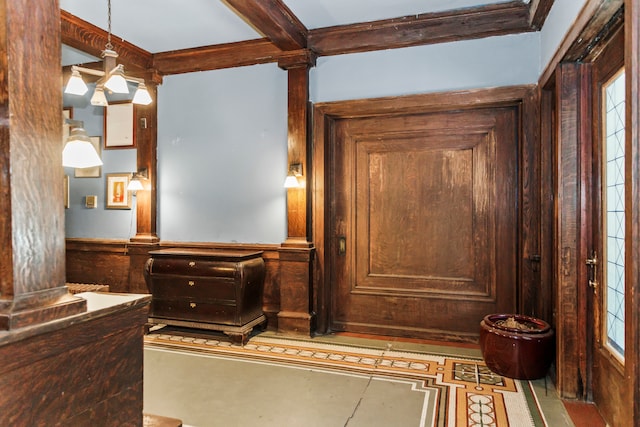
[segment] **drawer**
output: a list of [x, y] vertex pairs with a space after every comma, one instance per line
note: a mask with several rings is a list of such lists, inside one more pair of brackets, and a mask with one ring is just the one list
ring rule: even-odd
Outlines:
[[193, 258], [154, 258], [148, 267], [150, 275], [159, 274], [184, 275], [187, 276], [209, 276], [231, 278], [236, 277], [237, 267], [236, 263], [230, 262], [212, 261]]
[[235, 304], [216, 303], [187, 300], [179, 300], [153, 299], [151, 303], [151, 317], [164, 317], [170, 319], [179, 319], [179, 320], [236, 325], [236, 308]]
[[236, 300], [236, 287], [234, 279], [173, 276], [154, 276], [150, 286], [154, 298], [166, 299], [179, 298], [188, 298], [196, 300]]

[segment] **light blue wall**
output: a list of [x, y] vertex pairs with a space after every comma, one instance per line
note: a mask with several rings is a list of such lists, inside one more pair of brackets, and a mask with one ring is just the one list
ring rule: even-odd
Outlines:
[[536, 83], [539, 75], [539, 32], [422, 46], [319, 58], [311, 74], [310, 96], [314, 102], [320, 102], [445, 91]]
[[[205, 242], [280, 243], [286, 238], [286, 192], [282, 186], [287, 170], [287, 74], [273, 63], [239, 68], [166, 76], [158, 91], [158, 234], [162, 241]], [[556, 9], [555, 4], [550, 17], [554, 30], [400, 49], [319, 58], [317, 65], [310, 73], [310, 96], [313, 102], [320, 102], [536, 83], [541, 71], [541, 57], [549, 56], [548, 50], [558, 45], [576, 14], [575, 8]], [[71, 207], [67, 212], [67, 237], [128, 238], [135, 211], [104, 210], [104, 173], [133, 171], [135, 167], [135, 150], [109, 150], [103, 152], [105, 164], [102, 178], [71, 179]], [[102, 135], [102, 117], [94, 107], [75, 108], [76, 118], [85, 117], [90, 135]], [[88, 210], [83, 207], [85, 194], [98, 194], [99, 209]]]
[[[105, 208], [105, 197], [106, 187], [105, 174], [112, 173], [124, 173], [133, 172], [136, 167], [136, 150], [132, 149], [102, 150], [101, 156], [104, 164], [101, 171], [101, 176], [97, 178], [75, 178], [74, 168], [65, 168], [65, 175], [69, 175], [70, 207], [66, 211], [65, 219], [66, 237], [71, 238], [86, 238], [127, 239], [136, 233], [132, 231], [131, 224], [135, 225], [135, 206], [130, 210], [114, 210]], [[83, 121], [85, 129], [89, 136], [100, 136], [102, 146], [104, 130], [103, 108], [91, 106], [88, 101], [88, 95], [81, 98], [64, 95], [64, 107], [73, 107], [73, 119]], [[85, 208], [85, 199], [86, 195], [97, 195], [97, 208], [91, 209]]]
[[168, 76], [158, 90], [158, 231], [161, 240], [200, 242], [280, 243], [286, 238], [286, 191], [283, 186], [287, 171], [287, 73], [273, 64]]

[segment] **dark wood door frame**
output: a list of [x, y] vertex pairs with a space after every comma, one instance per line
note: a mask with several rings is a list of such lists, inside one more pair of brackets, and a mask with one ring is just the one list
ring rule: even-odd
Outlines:
[[588, 169], [591, 164], [591, 119], [590, 64], [563, 63], [558, 68], [555, 75], [553, 92], [555, 96], [553, 111], [547, 110], [543, 111], [543, 122], [550, 120], [550, 115], [555, 114], [553, 121], [557, 127], [551, 141], [544, 140], [542, 145], [552, 152], [554, 168], [551, 192], [555, 195], [550, 202], [554, 205], [553, 244], [552, 250], [553, 266], [552, 278], [555, 302], [553, 323], [556, 329], [557, 340], [555, 381], [564, 398], [583, 399], [588, 388], [587, 359], [587, 292], [586, 285], [587, 269], [584, 261], [587, 257], [588, 203], [583, 195], [586, 190]]
[[518, 249], [518, 276], [519, 312], [550, 320], [551, 306], [541, 299], [551, 296], [550, 289], [542, 289], [540, 285], [540, 196], [539, 186], [540, 178], [538, 133], [539, 125], [538, 92], [536, 86], [516, 86], [502, 88], [473, 90], [325, 103], [315, 104], [313, 114], [312, 169], [311, 179], [312, 191], [311, 213], [313, 217], [312, 234], [317, 249], [314, 267], [313, 309], [317, 316], [316, 331], [325, 334], [328, 330], [332, 252], [328, 246], [331, 220], [330, 214], [333, 198], [330, 192], [333, 174], [329, 167], [333, 153], [334, 124], [338, 119], [349, 118], [400, 115], [456, 110], [481, 107], [516, 106], [520, 112], [522, 137], [520, 141], [518, 168], [520, 187], [518, 191], [519, 216]]
[[[542, 199], [545, 205], [553, 204], [558, 195], [553, 191], [560, 179], [558, 171], [562, 167], [552, 148], [556, 137], [572, 138], [580, 121], [578, 115], [562, 108], [557, 101], [573, 97], [577, 101], [576, 89], [581, 83], [580, 75], [589, 73], [588, 67], [572, 64], [563, 65], [564, 69], [558, 74], [561, 62], [588, 62], [601, 53], [602, 44], [595, 43], [594, 39], [602, 40], [605, 25], [611, 28], [617, 20], [624, 19], [625, 57], [626, 74], [633, 77], [627, 80], [627, 142], [629, 159], [631, 196], [627, 197], [630, 208], [630, 231], [626, 254], [628, 260], [627, 307], [627, 323], [632, 326], [627, 332], [628, 367], [626, 373], [629, 398], [633, 404], [631, 417], [635, 420], [640, 419], [640, 330], [640, 269], [640, 146], [640, 82], [637, 78], [640, 72], [640, 0], [614, 1], [588, 0], [537, 83], [541, 89], [541, 144], [543, 157], [542, 174], [544, 190], [548, 197]], [[585, 369], [589, 369], [590, 360], [586, 326], [576, 322], [578, 318], [587, 319], [588, 302], [586, 296], [576, 305], [576, 282], [557, 279], [562, 272], [562, 254], [550, 255], [555, 258], [553, 271], [543, 271], [544, 275], [553, 283], [554, 301], [554, 312], [558, 311], [557, 322], [562, 323], [557, 337], [558, 347], [556, 387], [562, 397], [589, 399], [590, 385]], [[557, 210], [550, 218], [543, 218], [543, 235], [552, 235], [552, 228], [558, 225]], [[583, 278], [587, 272], [575, 256], [568, 266], [575, 277], [579, 271]], [[543, 246], [543, 254], [561, 250], [562, 244], [558, 243], [552, 246]], [[569, 93], [559, 93], [563, 88], [575, 91], [573, 95]], [[558, 207], [571, 210], [571, 206]], [[620, 7], [623, 3], [624, 8], [620, 14]]]
[[630, 259], [629, 274], [630, 287], [627, 304], [628, 322], [636, 327], [629, 331], [630, 351], [629, 358], [632, 364], [629, 370], [631, 401], [635, 403], [632, 409], [635, 421], [640, 420], [640, 326], [640, 262], [640, 119], [640, 82], [638, 78], [640, 74], [640, 0], [626, 0], [625, 5], [625, 61], [626, 73], [634, 78], [628, 79], [626, 91], [628, 101], [627, 120], [628, 124], [627, 137], [631, 144], [629, 155], [631, 159], [631, 214], [631, 242], [628, 253]]

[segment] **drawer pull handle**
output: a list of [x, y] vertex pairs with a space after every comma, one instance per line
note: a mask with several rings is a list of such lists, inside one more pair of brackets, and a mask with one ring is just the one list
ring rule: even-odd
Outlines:
[[190, 286], [194, 286], [195, 284], [195, 282], [190, 280], [189, 282], [188, 280], [188, 285]]
[[190, 307], [192, 308], [195, 308], [196, 307], [196, 303], [192, 303], [194, 302], [190, 303]]
[[196, 264], [196, 262], [192, 261], [190, 263], [189, 261], [189, 266], [192, 267], [194, 267]]

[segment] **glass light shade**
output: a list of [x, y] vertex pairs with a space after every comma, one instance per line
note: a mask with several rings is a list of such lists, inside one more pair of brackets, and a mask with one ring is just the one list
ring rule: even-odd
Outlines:
[[73, 70], [64, 92], [68, 94], [79, 95], [84, 95], [88, 91], [88, 87], [82, 79], [81, 75], [77, 70]]
[[129, 91], [126, 79], [124, 78], [122, 68], [120, 64], [112, 71], [111, 75], [105, 83], [104, 86], [112, 92], [117, 93], [128, 94]]
[[97, 106], [101, 106], [103, 107], [108, 106], [108, 103], [102, 87], [100, 86], [96, 86], [94, 93], [90, 101], [91, 105]]
[[286, 178], [284, 183], [284, 187], [287, 188], [299, 188], [300, 186], [299, 182], [296, 176], [292, 174], [288, 174]]
[[133, 98], [132, 103], [137, 104], [143, 105], [147, 105], [151, 103], [152, 99], [144, 83], [139, 83], [138, 87], [135, 93]]
[[136, 178], [132, 178], [134, 179], [131, 179], [127, 187], [127, 190], [132, 191], [144, 190], [144, 188], [140, 180]]
[[62, 163], [64, 167], [85, 168], [99, 166], [103, 164], [99, 156], [83, 128], [73, 128], [68, 138], [62, 153], [63, 157]]

